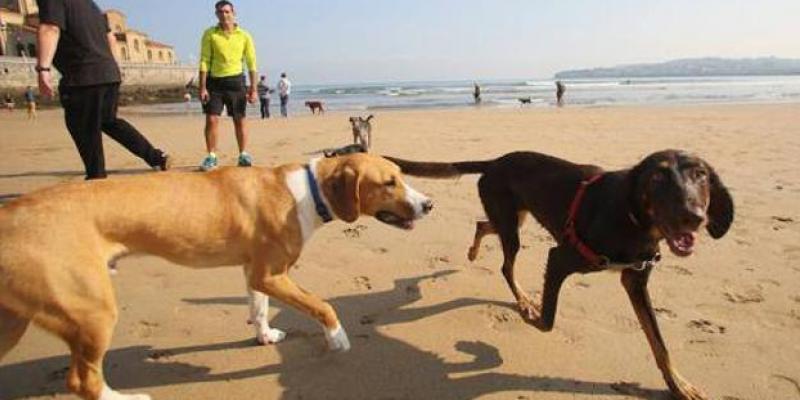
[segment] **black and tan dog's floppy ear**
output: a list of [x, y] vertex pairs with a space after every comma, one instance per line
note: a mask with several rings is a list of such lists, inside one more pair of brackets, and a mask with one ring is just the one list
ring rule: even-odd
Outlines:
[[326, 194], [333, 210], [337, 217], [346, 222], [353, 222], [360, 216], [360, 210], [359, 185], [360, 177], [357, 171], [348, 165], [342, 165], [334, 174], [333, 178], [327, 183]]
[[734, 205], [732, 197], [712, 167], [707, 163], [705, 163], [709, 171], [710, 199], [708, 210], [708, 216], [709, 220], [706, 227], [707, 231], [714, 239], [718, 239], [724, 236], [730, 228], [734, 218]]

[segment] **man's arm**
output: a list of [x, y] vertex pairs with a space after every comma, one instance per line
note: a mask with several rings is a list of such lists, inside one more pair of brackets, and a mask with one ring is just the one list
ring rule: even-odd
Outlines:
[[210, 69], [212, 53], [211, 40], [211, 33], [206, 30], [201, 40], [201, 48], [199, 66], [199, 94], [201, 102], [205, 103], [208, 99], [207, 80], [208, 73]]
[[54, 92], [52, 84], [52, 62], [56, 51], [60, 36], [60, 28], [56, 25], [45, 23], [40, 23], [37, 32], [37, 41], [38, 53], [37, 57], [38, 81], [39, 89], [41, 94], [47, 97], [52, 97]]
[[247, 34], [244, 52], [246, 64], [249, 72], [250, 84], [248, 92], [248, 100], [252, 103], [254, 103], [257, 97], [256, 89], [256, 85], [258, 74], [256, 63], [256, 56], [254, 44], [251, 36]]

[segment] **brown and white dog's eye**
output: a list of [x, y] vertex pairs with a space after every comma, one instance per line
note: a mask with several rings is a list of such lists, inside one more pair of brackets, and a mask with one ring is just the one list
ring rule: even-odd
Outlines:
[[389, 187], [395, 187], [397, 184], [396, 180], [393, 176], [392, 178], [384, 183], [384, 186]]

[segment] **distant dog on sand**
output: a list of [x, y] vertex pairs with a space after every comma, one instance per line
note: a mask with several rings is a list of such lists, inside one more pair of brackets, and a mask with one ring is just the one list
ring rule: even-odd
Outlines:
[[360, 117], [350, 117], [349, 120], [352, 127], [353, 143], [355, 144], [359, 144], [368, 152], [371, 146], [371, 125], [370, 121], [374, 116], [370, 114], [367, 118]]
[[532, 100], [530, 96], [523, 98], [518, 98], [518, 102], [519, 101], [521, 106], [528, 104], [528, 105], [532, 103]]
[[320, 101], [306, 101], [305, 104], [311, 110], [312, 114], [316, 114], [318, 110], [320, 114], [325, 112], [323, 105], [324, 104]]

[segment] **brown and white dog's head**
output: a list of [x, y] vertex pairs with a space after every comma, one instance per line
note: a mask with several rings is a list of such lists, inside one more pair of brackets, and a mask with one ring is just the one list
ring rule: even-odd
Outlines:
[[725, 235], [733, 222], [734, 214], [734, 204], [731, 196], [712, 167], [700, 157], [678, 150], [666, 150], [651, 154], [632, 169], [630, 174], [632, 187], [630, 200], [635, 216], [654, 228], [654, 234], [658, 239], [664, 238], [674, 255], [687, 256], [693, 253], [697, 231], [704, 225], [711, 236], [716, 239]]
[[368, 215], [390, 225], [405, 229], [412, 229], [416, 220], [432, 211], [433, 204], [431, 200], [405, 183], [399, 167], [393, 163], [381, 157], [364, 153], [357, 153], [347, 155], [321, 159], [316, 167], [320, 182], [320, 186], [333, 211], [340, 220], [353, 223], [360, 215]]

